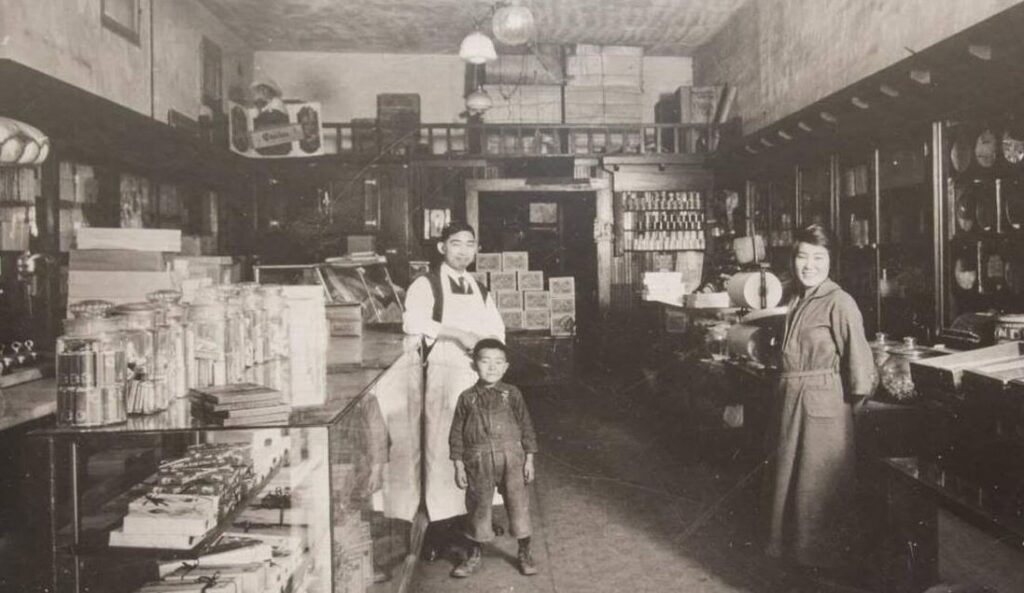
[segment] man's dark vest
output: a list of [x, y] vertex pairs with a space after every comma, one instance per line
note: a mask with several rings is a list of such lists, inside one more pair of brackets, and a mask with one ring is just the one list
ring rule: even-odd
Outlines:
[[[434, 300], [432, 315], [432, 319], [440, 324], [443, 316], [444, 294], [441, 283], [441, 276], [439, 271], [431, 271], [425, 275], [429, 281]], [[480, 295], [486, 305], [487, 295], [488, 297], [488, 288], [477, 283]]]

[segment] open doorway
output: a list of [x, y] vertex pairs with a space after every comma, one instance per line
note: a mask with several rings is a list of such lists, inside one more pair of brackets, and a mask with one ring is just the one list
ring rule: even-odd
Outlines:
[[482, 252], [522, 251], [529, 252], [529, 269], [543, 271], [545, 279], [555, 276], [571, 276], [575, 278], [577, 297], [577, 331], [585, 335], [586, 329], [595, 327], [598, 314], [598, 274], [597, 255], [593, 234], [593, 222], [597, 216], [596, 191], [494, 191], [479, 193], [479, 232]]

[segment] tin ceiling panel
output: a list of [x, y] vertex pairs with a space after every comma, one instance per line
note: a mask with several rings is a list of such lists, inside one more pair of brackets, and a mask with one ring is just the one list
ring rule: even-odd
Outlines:
[[[384, 53], [456, 53], [461, 39], [479, 22], [485, 23], [485, 31], [489, 29], [489, 16], [495, 3], [464, 0], [200, 0], [217, 16], [258, 50], [324, 51]], [[578, 43], [643, 46], [649, 55], [687, 55], [710, 38], [746, 0], [524, 0], [533, 11], [537, 27], [537, 41], [544, 43]]]

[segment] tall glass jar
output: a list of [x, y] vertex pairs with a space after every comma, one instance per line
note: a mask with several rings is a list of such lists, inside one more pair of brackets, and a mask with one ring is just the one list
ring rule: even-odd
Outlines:
[[913, 360], [934, 356], [936, 353], [930, 349], [918, 346], [914, 337], [904, 337], [901, 345], [890, 350], [889, 357], [882, 366], [880, 370], [880, 380], [887, 396], [899, 402], [909, 402], [917, 398], [914, 383], [912, 379], [910, 365]]
[[249, 333], [248, 321], [243, 310], [241, 297], [237, 294], [227, 297], [225, 304], [225, 314], [227, 334], [226, 355], [227, 383], [237, 383], [246, 381], [246, 356], [250, 352], [249, 341]]
[[60, 426], [96, 426], [123, 422], [127, 419], [124, 396], [124, 388], [127, 372], [124, 344], [119, 333], [117, 323], [106, 315], [113, 306], [108, 301], [83, 301], [69, 306], [73, 318], [64, 321], [65, 334], [57, 338], [56, 351], [58, 409], [57, 421]]
[[289, 384], [288, 361], [290, 355], [289, 350], [289, 340], [287, 319], [288, 313], [288, 307], [283, 295], [283, 288], [278, 285], [263, 285], [260, 289], [262, 296], [262, 306], [266, 323], [263, 333], [264, 344], [262, 348], [265, 360], [262, 376], [262, 384], [285, 393], [288, 389]]
[[288, 286], [283, 289], [288, 304], [287, 327], [289, 339], [289, 389], [287, 395], [294, 406], [322, 405], [326, 396], [326, 354], [328, 337], [324, 293], [320, 286]]
[[238, 284], [240, 290], [243, 312], [247, 321], [248, 338], [247, 342], [248, 348], [246, 355], [246, 367], [251, 368], [266, 362], [267, 358], [265, 350], [265, 336], [267, 321], [267, 314], [263, 304], [263, 292], [255, 281]]
[[167, 372], [167, 376], [172, 398], [182, 398], [188, 395], [188, 353], [186, 333], [185, 308], [179, 303], [183, 295], [177, 290], [162, 290], [147, 294], [147, 300], [156, 308], [157, 314], [156, 319], [157, 325], [167, 336], [169, 353], [171, 360]]
[[227, 356], [227, 322], [224, 304], [217, 299], [215, 294], [203, 292], [199, 296], [199, 300], [191, 305], [188, 311], [188, 321], [192, 328], [194, 343], [192, 358], [192, 364], [195, 368], [194, 387], [205, 387], [227, 384], [226, 360]]
[[113, 312], [119, 321], [121, 334], [125, 342], [127, 362], [132, 374], [126, 389], [126, 402], [129, 414], [150, 414], [166, 409], [170, 400], [170, 392], [165, 373], [170, 361], [170, 352], [165, 343], [158, 352], [157, 348], [156, 309], [148, 303], [132, 303], [116, 307]]

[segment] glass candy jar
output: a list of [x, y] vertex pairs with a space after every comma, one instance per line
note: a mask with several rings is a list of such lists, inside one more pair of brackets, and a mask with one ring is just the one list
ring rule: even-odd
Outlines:
[[869, 346], [872, 352], [874, 363], [874, 374], [872, 392], [876, 391], [880, 382], [881, 371], [884, 364], [890, 357], [890, 351], [895, 348], [899, 347], [899, 343], [893, 340], [889, 340], [887, 334], [883, 332], [876, 332], [875, 339], [869, 342]]
[[190, 365], [195, 369], [194, 380], [194, 387], [206, 387], [227, 384], [226, 360], [227, 354], [227, 323], [224, 304], [213, 295], [204, 292], [200, 294], [199, 300], [191, 305], [188, 311], [188, 322], [191, 327], [194, 341]]
[[[119, 321], [121, 334], [125, 342], [127, 362], [132, 376], [129, 380], [126, 389], [126, 403], [129, 414], [150, 414], [166, 409], [170, 400], [170, 392], [165, 372], [170, 363], [170, 351], [166, 344], [166, 334], [158, 332], [156, 323], [157, 309], [148, 303], [132, 303], [116, 307], [113, 312]], [[157, 349], [159, 340], [161, 348]]]
[[909, 402], [915, 400], [917, 396], [912, 378], [910, 365], [912, 361], [930, 357], [935, 354], [930, 349], [918, 346], [914, 337], [904, 337], [901, 346], [889, 349], [889, 356], [879, 371], [881, 384], [889, 398], [899, 402]]
[[170, 391], [171, 398], [182, 398], [187, 396], [189, 387], [188, 376], [188, 367], [189, 351], [186, 330], [185, 308], [179, 303], [183, 295], [177, 290], [160, 290], [147, 295], [147, 299], [156, 309], [156, 318], [157, 326], [162, 333], [166, 334], [166, 346], [170, 358], [169, 365], [166, 372]]
[[263, 341], [262, 351], [265, 359], [262, 369], [260, 382], [266, 386], [284, 392], [288, 389], [289, 377], [288, 373], [289, 341], [287, 319], [288, 312], [287, 303], [284, 298], [282, 286], [277, 285], [262, 285], [260, 289], [265, 326], [262, 333]]
[[261, 384], [258, 375], [262, 366], [268, 359], [265, 351], [266, 341], [265, 336], [267, 324], [267, 313], [263, 303], [263, 292], [258, 284], [254, 282], [240, 284], [241, 297], [243, 313], [246, 319], [247, 339], [247, 347], [245, 363], [250, 380]]
[[124, 387], [127, 376], [125, 349], [116, 321], [106, 316], [113, 305], [106, 301], [84, 301], [70, 305], [69, 309], [74, 317], [64, 322], [65, 335], [59, 336], [56, 343], [57, 421], [60, 426], [96, 426], [124, 422], [127, 418], [124, 396]]
[[237, 293], [227, 297], [224, 305], [225, 309], [226, 331], [226, 354], [225, 358], [228, 383], [246, 382], [246, 364], [247, 356], [250, 351], [248, 320], [243, 309], [241, 296]]

